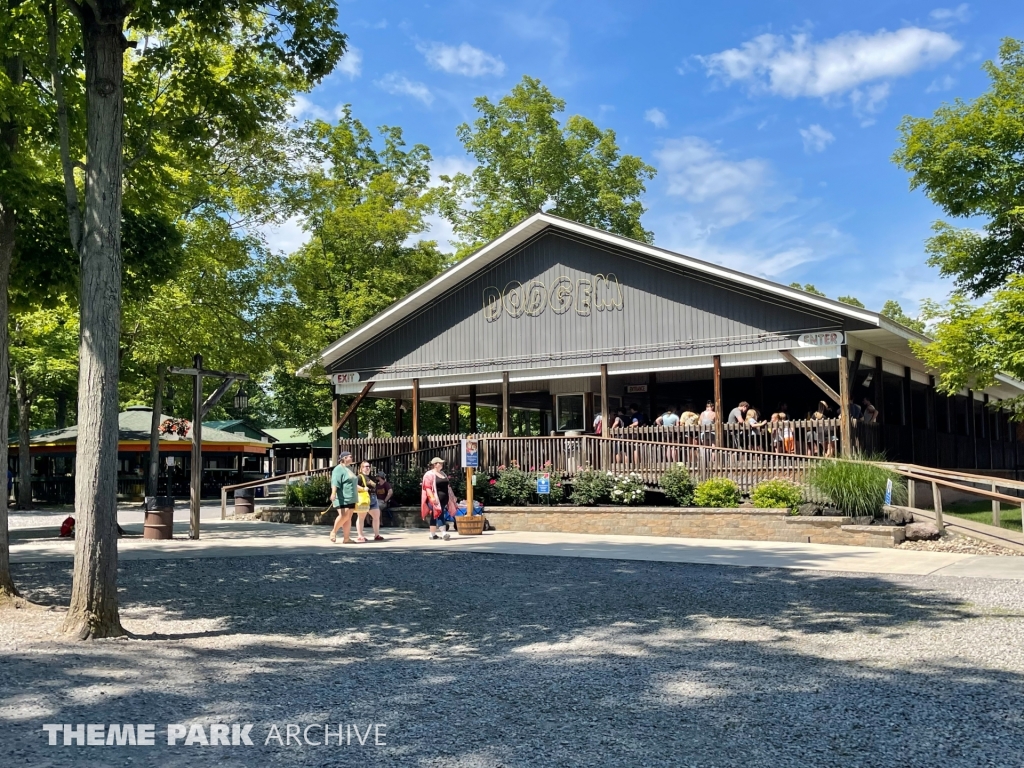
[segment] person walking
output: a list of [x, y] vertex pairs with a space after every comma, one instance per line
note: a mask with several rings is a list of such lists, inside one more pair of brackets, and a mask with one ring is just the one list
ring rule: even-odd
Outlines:
[[[369, 512], [375, 541], [383, 541], [384, 537], [380, 535], [381, 512], [378, 497], [376, 491], [376, 485], [369, 461], [364, 461], [359, 464], [358, 487], [364, 489], [369, 497]], [[357, 542], [362, 543], [367, 541], [363, 533], [366, 511], [359, 510], [357, 517]]]
[[336, 535], [340, 526], [343, 536], [343, 544], [353, 543], [349, 537], [353, 509], [354, 511], [358, 498], [357, 481], [355, 473], [351, 469], [353, 458], [351, 452], [343, 451], [339, 454], [339, 459], [331, 474], [331, 491], [330, 500], [332, 504], [338, 511], [338, 515], [329, 538], [332, 543], [336, 542]]
[[391, 504], [394, 493], [393, 487], [387, 479], [385, 473], [379, 472], [376, 478], [376, 486], [375, 491], [382, 517], [387, 513], [389, 525], [395, 525], [395, 521], [394, 516], [391, 510]]
[[[445, 524], [446, 512], [453, 520], [455, 515], [457, 502], [448, 477], [443, 471], [444, 461], [439, 456], [431, 459], [431, 469], [426, 472], [423, 478], [421, 488], [421, 517], [428, 522], [430, 531], [429, 538], [435, 540], [442, 538], [438, 533], [438, 529]], [[442, 536], [445, 541], [451, 538], [446, 529]]]

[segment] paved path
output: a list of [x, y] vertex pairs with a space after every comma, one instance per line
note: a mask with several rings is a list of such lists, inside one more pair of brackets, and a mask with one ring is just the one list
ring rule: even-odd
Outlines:
[[[177, 525], [178, 535], [171, 541], [142, 540], [140, 523], [124, 525], [131, 537], [121, 540], [119, 549], [122, 560], [202, 558], [316, 554], [330, 551], [357, 556], [364, 552], [387, 550], [402, 551], [440, 549], [461, 552], [548, 556], [797, 569], [897, 575], [943, 575], [1024, 580], [1024, 558], [1017, 558], [832, 545], [651, 537], [497, 531], [461, 539], [456, 534], [450, 542], [428, 540], [425, 531], [385, 528], [386, 542], [355, 545], [330, 544], [326, 527], [235, 521], [203, 520], [201, 540], [193, 542], [185, 537], [186, 525]], [[52, 538], [52, 528], [12, 530], [12, 561], [17, 563], [72, 559], [74, 542]]]

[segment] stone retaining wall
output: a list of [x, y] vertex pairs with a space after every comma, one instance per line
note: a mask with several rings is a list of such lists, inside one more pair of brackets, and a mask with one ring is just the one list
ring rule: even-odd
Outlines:
[[[488, 521], [497, 530], [631, 535], [834, 544], [881, 547], [893, 547], [903, 540], [903, 529], [895, 526], [855, 525], [851, 517], [805, 517], [789, 515], [786, 509], [639, 507], [508, 507], [488, 506], [485, 513]], [[406, 507], [392, 510], [398, 524], [408, 527], [426, 527], [419, 517], [419, 509]]]

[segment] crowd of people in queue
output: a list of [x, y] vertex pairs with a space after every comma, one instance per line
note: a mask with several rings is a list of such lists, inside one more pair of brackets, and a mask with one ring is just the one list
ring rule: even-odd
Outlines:
[[[781, 453], [796, 454], [798, 446], [798, 429], [803, 429], [806, 452], [811, 455], [831, 456], [836, 454], [837, 432], [822, 425], [796, 426], [786, 402], [780, 402], [773, 413], [766, 415], [746, 401], [742, 401], [728, 413], [723, 423], [730, 426], [726, 435], [727, 447], [740, 448], [756, 448]], [[697, 412], [692, 401], [688, 401], [681, 410], [671, 406], [651, 422], [636, 403], [610, 414], [610, 429], [625, 429], [651, 426], [668, 428], [683, 427], [688, 434], [685, 442], [715, 447], [717, 440], [717, 424], [720, 418], [713, 401], [708, 400], [703, 411]], [[876, 423], [880, 413], [866, 396], [859, 404], [851, 400], [848, 405], [850, 416], [855, 422]], [[836, 409], [822, 399], [808, 418], [809, 421], [823, 421], [839, 417]], [[592, 424], [594, 434], [602, 434], [603, 414], [597, 413]]]

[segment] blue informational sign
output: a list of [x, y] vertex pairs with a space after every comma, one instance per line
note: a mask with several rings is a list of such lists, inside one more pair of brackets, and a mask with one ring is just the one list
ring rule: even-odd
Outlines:
[[886, 485], [885, 498], [884, 505], [891, 505], [892, 491], [892, 480], [888, 478]]
[[461, 456], [463, 468], [479, 468], [479, 440], [471, 438], [461, 440]]
[[538, 495], [545, 495], [550, 494], [550, 475], [546, 473], [538, 477], [537, 482], [537, 489], [536, 491]]

